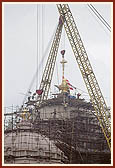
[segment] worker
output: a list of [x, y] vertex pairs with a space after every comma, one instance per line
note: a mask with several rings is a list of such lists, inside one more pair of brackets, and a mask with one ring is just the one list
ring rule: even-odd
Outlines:
[[77, 95], [77, 98], [78, 100], [81, 95], [79, 92]]
[[56, 116], [56, 109], [54, 109], [53, 115], [54, 113], [53, 117], [55, 120]]

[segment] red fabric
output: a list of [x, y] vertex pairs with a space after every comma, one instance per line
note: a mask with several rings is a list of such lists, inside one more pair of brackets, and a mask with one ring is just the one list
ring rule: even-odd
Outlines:
[[65, 54], [65, 50], [62, 50], [61, 53], [63, 56]]
[[71, 86], [70, 82], [69, 84], [68, 82], [67, 84]]
[[[73, 87], [69, 82], [67, 79], [66, 81], [69, 86], [69, 89], [73, 90], [73, 89], [72, 86]], [[71, 86], [72, 87], [70, 87], [70, 86]]]
[[67, 84], [71, 86], [73, 86], [68, 82], [70, 81], [66, 80]]
[[43, 90], [36, 90], [36, 92], [39, 96], [40, 95], [43, 93]]

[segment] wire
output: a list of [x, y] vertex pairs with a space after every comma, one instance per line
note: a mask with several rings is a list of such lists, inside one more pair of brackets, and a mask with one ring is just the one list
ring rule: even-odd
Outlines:
[[59, 86], [59, 78], [58, 67], [57, 62], [56, 60], [56, 64], [57, 76], [57, 80]]
[[110, 29], [111, 29], [111, 27], [108, 23], [102, 16], [96, 9], [92, 4], [90, 4], [92, 7], [98, 14], [103, 21], [107, 24]]
[[87, 5], [93, 12], [98, 18], [107, 29], [111, 32], [111, 28], [109, 24], [107, 22], [102, 16], [91, 3], [90, 6], [88, 3]]
[[65, 48], [65, 29], [63, 29], [64, 31], [64, 50]]
[[[37, 24], [36, 22], [37, 26], [37, 43], [36, 45], [37, 49], [37, 67], [38, 67], [38, 3], [37, 5]], [[37, 68], [36, 75], [36, 89], [37, 91], [38, 83], [38, 68]]]
[[56, 29], [57, 25], [56, 25], [53, 33], [50, 40], [49, 41], [45, 51], [42, 58], [43, 59], [39, 62], [39, 66], [37, 66], [37, 69], [33, 77], [28, 89], [23, 100], [22, 106], [23, 104], [24, 106], [24, 103], [26, 99], [27, 95], [30, 91], [35, 81], [36, 77], [38, 73], [38, 69], [40, 71], [42, 63], [44, 60], [47, 54], [49, 49], [54, 36]]
[[[41, 26], [42, 30], [41, 28], [42, 33], [41, 31], [42, 39], [42, 50], [41, 54], [43, 57], [44, 49], [44, 21], [43, 23], [44, 19], [44, 7], [42, 3], [42, 12], [41, 10], [42, 14], [42, 21], [41, 19], [42, 25], [41, 23], [42, 27]], [[43, 61], [42, 63], [42, 75], [43, 73]]]
[[[41, 26], [39, 26], [39, 62], [40, 60], [41, 51], [40, 48], [41, 36], [40, 29], [41, 31], [40, 27], [41, 29]], [[39, 5], [39, 25], [41, 25], [41, 12], [40, 14], [41, 9], [41, 5]], [[40, 70], [39, 72], [39, 84], [40, 82]]]

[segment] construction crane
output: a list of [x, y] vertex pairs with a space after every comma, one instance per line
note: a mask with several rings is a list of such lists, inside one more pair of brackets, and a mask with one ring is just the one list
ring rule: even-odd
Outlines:
[[40, 104], [44, 101], [42, 100], [47, 100], [50, 87], [52, 79], [53, 74], [56, 61], [56, 59], [58, 51], [60, 41], [61, 37], [62, 30], [63, 24], [62, 18], [60, 16], [59, 21], [56, 31], [52, 44], [51, 48], [47, 61], [43, 74], [39, 89], [40, 90], [37, 90], [38, 95], [37, 98], [37, 105], [39, 108]]
[[38, 105], [39, 107], [41, 103], [48, 98], [48, 94], [51, 83], [53, 73], [55, 65], [58, 49], [61, 36], [61, 35], [63, 24], [70, 43], [77, 62], [83, 78], [89, 94], [92, 103], [95, 110], [95, 114], [97, 117], [103, 132], [108, 144], [110, 151], [111, 149], [111, 122], [109, 117], [110, 115], [105, 101], [98, 83], [97, 81], [94, 73], [84, 46], [82, 41], [77, 27], [69, 7], [68, 4], [57, 4], [57, 6], [60, 16], [59, 22], [55, 35], [52, 45], [51, 49], [46, 65], [41, 82], [40, 86], [39, 91], [41, 91], [37, 99]]
[[110, 150], [111, 150], [111, 125], [109, 117], [109, 112], [105, 101], [98, 83], [89, 60], [84, 46], [82, 41], [80, 35], [73, 17], [69, 7], [67, 4], [59, 4], [57, 5], [60, 15], [64, 20], [63, 19], [64, 27], [66, 32], [70, 43], [75, 56], [76, 60], [78, 64], [83, 78], [89, 94], [91, 100], [95, 110], [96, 115], [99, 121], [101, 127], [103, 131], [104, 135], [106, 139]]

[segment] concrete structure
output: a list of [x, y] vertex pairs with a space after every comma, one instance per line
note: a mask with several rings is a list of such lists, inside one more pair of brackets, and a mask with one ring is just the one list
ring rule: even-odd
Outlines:
[[[61, 85], [55, 87], [59, 88], [59, 93], [51, 99], [39, 101], [41, 98], [41, 96], [39, 100], [30, 100], [30, 96], [26, 105], [28, 109], [24, 109], [24, 111], [17, 112], [12, 114], [16, 115], [14, 116], [5, 129], [5, 151], [4, 155], [5, 163], [17, 163], [21, 164], [25, 163], [34, 164], [34, 163], [39, 164], [50, 164], [57, 163], [62, 164], [66, 163], [75, 164], [111, 164], [111, 153], [109, 149], [105, 138], [103, 133], [91, 102], [87, 102], [83, 99], [80, 98], [80, 94], [78, 92], [77, 97], [70, 95], [70, 89], [69, 85], [64, 77], [64, 65], [66, 62], [63, 55], [62, 63], [63, 71], [62, 81]], [[18, 118], [21, 119], [21, 123], [19, 120], [19, 124], [16, 124]], [[30, 122], [26, 121], [30, 119]], [[32, 105], [34, 107], [31, 109]]]
[[55, 144], [61, 149], [68, 158], [70, 164], [71, 163], [80, 164], [84, 163], [91, 164], [107, 164], [111, 162], [111, 155], [105, 138], [96, 116], [95, 115], [95, 111], [90, 102], [87, 102], [83, 99], [73, 97], [68, 94], [62, 93], [51, 99], [46, 100], [41, 106], [38, 110], [39, 114], [34, 122], [34, 124], [35, 128], [42, 132], [42, 133], [56, 142]]
[[[60, 93], [53, 98], [44, 101], [38, 109], [38, 107], [34, 108], [32, 115], [27, 112], [22, 115], [21, 111], [14, 112], [11, 116], [12, 116], [8, 127], [8, 121], [6, 118], [7, 127], [5, 127], [4, 148], [4, 157], [5, 163], [20, 164], [54, 164], [52, 163], [61, 164], [66, 164], [64, 163], [73, 164], [111, 164], [111, 154], [109, 149], [105, 138], [101, 128], [100, 127], [98, 120], [95, 114], [94, 108], [92, 106], [91, 102], [87, 102], [79, 97], [73, 97], [66, 93]], [[28, 115], [25, 117], [26, 113]], [[26, 117], [29, 115], [31, 117]]]
[[64, 153], [55, 145], [53, 140], [51, 140], [43, 135], [42, 135], [35, 130], [30, 122], [23, 120], [17, 125], [17, 129], [13, 130], [9, 132], [7, 131], [5, 132], [4, 143], [4, 162], [7, 164], [47, 164], [60, 163], [60, 164], [66, 161], [67, 159], [64, 155]]

